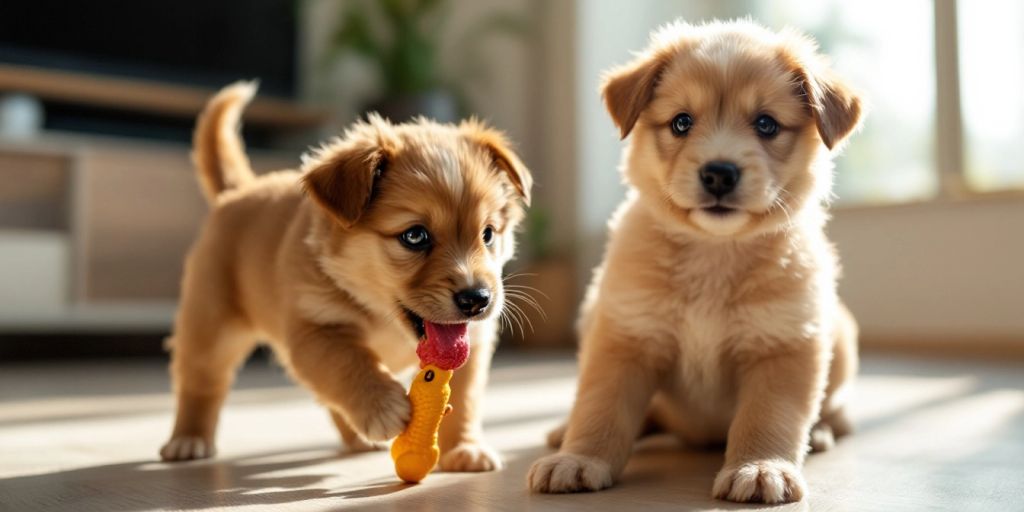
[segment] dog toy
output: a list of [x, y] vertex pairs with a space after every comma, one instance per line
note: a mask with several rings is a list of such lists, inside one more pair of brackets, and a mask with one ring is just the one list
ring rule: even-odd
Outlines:
[[424, 322], [426, 337], [417, 345], [417, 354], [420, 359], [421, 369], [410, 386], [409, 397], [412, 408], [411, 420], [404, 431], [394, 441], [390, 450], [397, 476], [407, 483], [419, 483], [435, 467], [439, 459], [438, 432], [442, 419], [453, 408], [448, 403], [451, 391], [449, 384], [455, 370], [461, 367], [468, 359], [469, 349], [466, 324], [436, 324]]

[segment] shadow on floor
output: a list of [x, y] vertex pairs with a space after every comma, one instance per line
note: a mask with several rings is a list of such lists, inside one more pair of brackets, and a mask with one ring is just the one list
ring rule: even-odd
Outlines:
[[[324, 472], [324, 463], [375, 456], [371, 454], [343, 454], [334, 449], [321, 447], [285, 452], [275, 452], [245, 457], [171, 464], [147, 461], [87, 467], [45, 474], [0, 479], [0, 502], [11, 510], [86, 510], [129, 511], [156, 509], [196, 510], [214, 507], [281, 504], [328, 497], [343, 499], [384, 495], [402, 491], [410, 486], [392, 481], [372, 482], [345, 492], [322, 485], [326, 479], [345, 475]], [[344, 470], [344, 464], [330, 466]], [[304, 472], [304, 467], [315, 471]], [[354, 483], [359, 478], [352, 474]]]

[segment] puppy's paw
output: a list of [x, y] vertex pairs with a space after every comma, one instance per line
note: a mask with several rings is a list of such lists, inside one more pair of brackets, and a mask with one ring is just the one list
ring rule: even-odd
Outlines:
[[547, 433], [547, 439], [546, 437], [547, 444], [550, 448], [559, 449], [563, 441], [568, 424], [564, 423]]
[[160, 453], [161, 459], [168, 462], [179, 461], [183, 461], [208, 458], [214, 456], [216, 451], [212, 440], [209, 440], [199, 436], [178, 436], [171, 439], [161, 448]]
[[823, 422], [819, 422], [811, 429], [809, 441], [810, 447], [812, 452], [821, 452], [826, 451], [834, 447], [835, 443], [835, 437], [832, 429], [830, 425]]
[[802, 500], [805, 493], [806, 485], [799, 470], [794, 464], [779, 460], [762, 460], [724, 468], [716, 476], [713, 488], [714, 498], [738, 502], [762, 502], [768, 504], [775, 504]]
[[561, 493], [595, 491], [603, 489], [612, 485], [613, 481], [609, 464], [602, 460], [596, 458], [566, 453], [560, 453], [546, 456], [535, 462], [527, 476], [529, 488], [536, 492], [547, 493]]
[[452, 472], [476, 472], [497, 471], [504, 467], [503, 461], [497, 452], [485, 444], [468, 442], [460, 444], [444, 453], [440, 458], [439, 465], [443, 471]]
[[411, 406], [403, 386], [396, 381], [391, 381], [371, 392], [367, 392], [359, 410], [350, 411], [353, 426], [369, 442], [389, 440], [403, 431], [411, 418]]

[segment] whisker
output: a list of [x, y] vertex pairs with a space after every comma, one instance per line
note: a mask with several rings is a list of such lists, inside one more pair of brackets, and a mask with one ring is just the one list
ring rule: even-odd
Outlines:
[[499, 316], [499, 320], [503, 326], [507, 325], [509, 330], [510, 336], [514, 336], [514, 328], [511, 323], [511, 322], [508, 318], [507, 310], [503, 309]]
[[535, 330], [531, 320], [529, 318], [522, 310], [519, 306], [509, 302], [510, 310], [515, 312], [516, 316], [520, 319], [520, 325], [523, 330], [525, 335], [525, 330], [522, 325], [523, 320], [530, 328], [530, 332], [535, 332]]
[[511, 291], [512, 292], [507, 291], [506, 295], [510, 300], [506, 302], [509, 304], [513, 304], [513, 300], [521, 300], [526, 305], [539, 314], [546, 322], [548, 318], [545, 311], [535, 299], [527, 295], [520, 295], [519, 292]]
[[509, 274], [502, 277], [502, 282], [507, 281], [514, 278], [521, 277], [530, 277], [537, 276], [537, 273], [518, 272], [514, 272]]
[[528, 292], [534, 292], [539, 294], [548, 300], [551, 300], [547, 294], [540, 290], [534, 287], [522, 285], [518, 285], [506, 284], [505, 288], [510, 290], [514, 290]]
[[515, 308], [507, 308], [506, 310], [509, 314], [509, 318], [517, 324], [521, 333], [521, 337], [525, 337], [525, 329], [523, 325], [522, 321], [519, 315]]

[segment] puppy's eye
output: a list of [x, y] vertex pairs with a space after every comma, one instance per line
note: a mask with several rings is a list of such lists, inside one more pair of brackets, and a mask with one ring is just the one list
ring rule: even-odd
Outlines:
[[410, 250], [421, 251], [428, 249], [431, 244], [429, 232], [422, 226], [418, 225], [410, 228], [400, 234], [399, 239], [403, 246]]
[[687, 113], [680, 113], [673, 118], [670, 124], [671, 129], [674, 135], [678, 136], [682, 136], [686, 135], [693, 125], [693, 119], [691, 115]]
[[768, 115], [761, 115], [754, 121], [754, 126], [759, 135], [764, 138], [771, 138], [778, 134], [779, 128], [779, 124], [775, 119]]
[[482, 239], [485, 245], [488, 246], [492, 245], [494, 237], [494, 228], [491, 226], [487, 226], [484, 230], [482, 234]]

